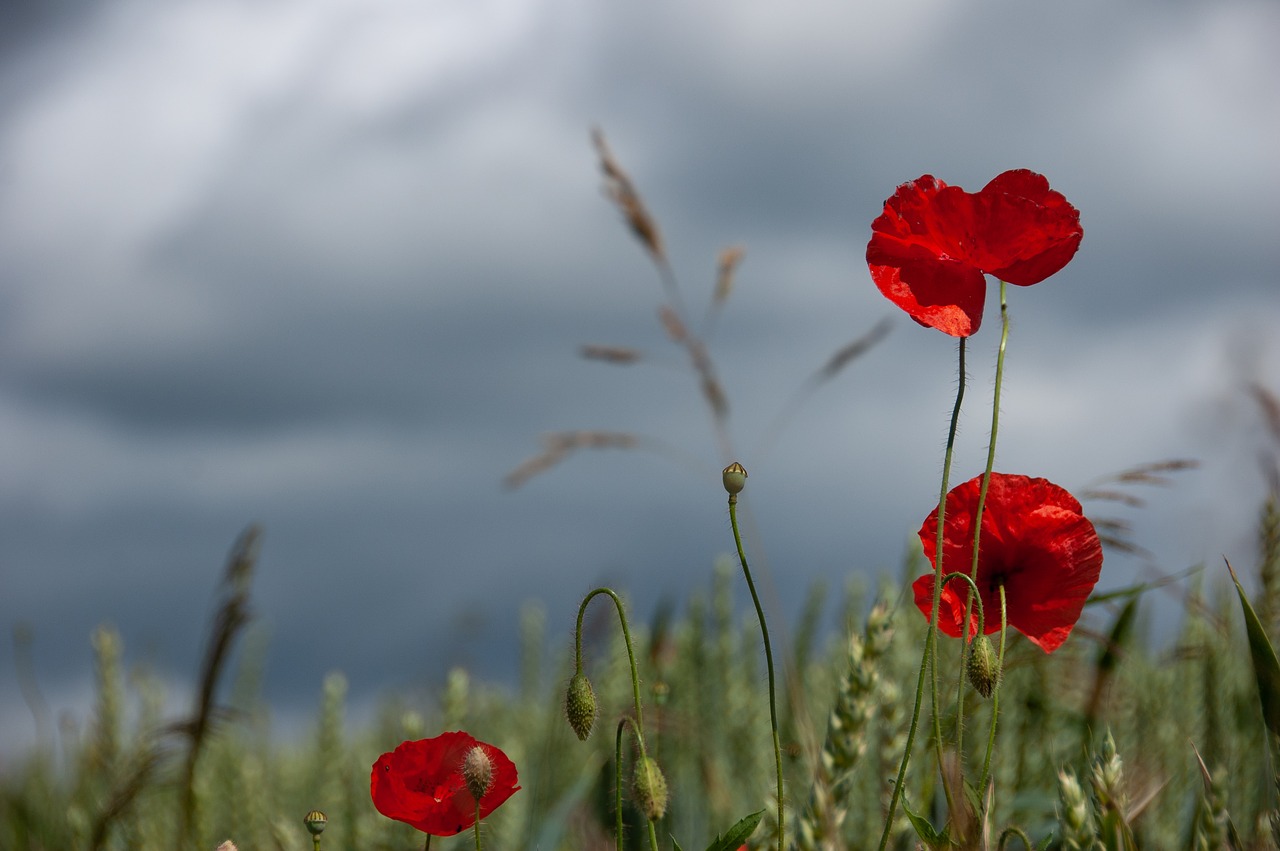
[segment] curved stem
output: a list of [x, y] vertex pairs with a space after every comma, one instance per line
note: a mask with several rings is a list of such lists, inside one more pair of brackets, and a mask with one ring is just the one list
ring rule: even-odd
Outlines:
[[1010, 838], [1016, 837], [1022, 841], [1027, 851], [1032, 851], [1033, 846], [1028, 836], [1022, 829], [1015, 826], [1009, 826], [1001, 833], [998, 844], [998, 851], [1004, 851]]
[[[1002, 279], [999, 286], [1001, 317], [1001, 335], [998, 348], [994, 384], [991, 427], [986, 465], [980, 487], [979, 496], [973, 523], [974, 538], [970, 574], [977, 581], [982, 520], [991, 476], [993, 471], [999, 423], [1000, 406], [1006, 348], [1009, 332], [1009, 324], [1007, 304], [1007, 285]], [[964, 695], [963, 680], [968, 660], [969, 642], [967, 634], [962, 649], [960, 672], [961, 685], [957, 693], [957, 752], [963, 771]], [[964, 622], [967, 631], [971, 616], [973, 597], [967, 598]]]
[[603, 594], [611, 598], [615, 605], [619, 618], [629, 661], [636, 721], [636, 736], [644, 756], [643, 720], [638, 671], [628, 623], [622, 602], [618, 595], [609, 588], [601, 587], [593, 590], [585, 597], [580, 605], [575, 632], [575, 673], [582, 673], [582, 637], [584, 616], [588, 604], [595, 597]]
[[1000, 688], [1003, 676], [1007, 631], [1007, 604], [1005, 588], [1003, 584], [999, 586], [1000, 612], [1000, 641], [997, 656], [997, 670], [998, 674], [992, 696], [992, 705], [991, 722], [981, 781], [979, 788], [984, 790], [989, 776], [995, 743], [998, 718]]
[[623, 851], [623, 835], [624, 829], [622, 811], [622, 743], [623, 731], [629, 720], [624, 717], [618, 724], [616, 733], [615, 750], [615, 810], [616, 818], [615, 835], [617, 851]]
[[[879, 845], [880, 851], [887, 847], [918, 727], [926, 681], [927, 671], [932, 671], [931, 690], [935, 734], [937, 741], [937, 754], [941, 771], [941, 747], [940, 724], [937, 711], [937, 676], [935, 650], [938, 631], [937, 627], [941, 596], [945, 511], [955, 440], [966, 381], [965, 362], [966, 338], [961, 337], [958, 346], [958, 389], [950, 421], [945, 452], [937, 517], [934, 565], [934, 585], [929, 623], [918, 676], [912, 716], [904, 749]], [[950, 808], [951, 802], [949, 787], [945, 782], [943, 788]]]
[[[575, 634], [575, 672], [582, 673], [582, 635], [585, 612], [590, 601], [598, 595], [606, 595], [614, 602], [619, 618], [630, 667], [635, 715], [632, 725], [641, 759], [647, 759], [647, 751], [643, 731], [643, 720], [637, 664], [628, 623], [622, 601], [616, 593], [607, 587], [593, 589], [583, 600], [578, 612]], [[621, 844], [621, 760], [619, 755], [618, 764], [619, 828], [618, 841]], [[649, 824], [650, 844], [652, 851], [657, 851], [656, 831], [650, 819]], [[618, 734], [618, 747], [620, 755], [621, 741], [621, 722]]]
[[775, 676], [773, 657], [765, 616], [748, 564], [740, 535], [737, 518], [737, 494], [730, 494], [728, 501], [731, 524], [737, 550], [745, 578], [757, 613], [765, 651], [768, 675], [769, 703], [776, 774], [776, 791], [778, 810], [778, 851], [784, 851], [785, 833], [783, 786], [783, 773], [776, 699]]

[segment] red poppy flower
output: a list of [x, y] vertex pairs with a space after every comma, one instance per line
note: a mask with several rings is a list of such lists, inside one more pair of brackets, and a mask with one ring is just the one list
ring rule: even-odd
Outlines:
[[1003, 172], [977, 193], [970, 193], [928, 175], [900, 186], [872, 225], [873, 235], [867, 247], [867, 261], [874, 281], [882, 293], [921, 324], [961, 338], [976, 333], [981, 322], [986, 289], [984, 272], [1014, 285], [1029, 286], [1044, 280], [1064, 267], [1075, 254], [1083, 235], [1078, 211], [1039, 174], [1021, 169]]
[[[1103, 557], [1100, 541], [1092, 523], [1082, 515], [1080, 503], [1062, 488], [1042, 478], [992, 473], [984, 510], [976, 582], [982, 596], [986, 634], [1000, 629], [999, 586], [1004, 585], [1008, 623], [1048, 653], [1057, 649], [1068, 637], [1098, 579]], [[973, 526], [981, 483], [981, 475], [953, 489], [947, 496], [944, 524], [943, 572], [969, 572], [972, 564]], [[955, 578], [942, 589], [938, 627], [949, 636], [960, 637], [969, 585]], [[913, 583], [915, 602], [927, 618], [930, 614], [935, 577], [932, 571]], [[927, 518], [918, 533], [931, 564], [936, 552], [937, 508]], [[978, 622], [975, 606], [967, 634], [976, 635]]]
[[372, 767], [371, 796], [376, 809], [387, 817], [407, 823], [425, 833], [437, 836], [450, 836], [472, 827], [477, 820], [476, 801], [468, 787], [463, 766], [473, 749], [480, 748], [487, 757], [492, 769], [485, 793], [481, 796], [479, 816], [483, 819], [519, 789], [516, 767], [500, 749], [477, 740], [465, 732], [446, 732], [435, 738], [403, 742], [393, 752], [382, 754]]

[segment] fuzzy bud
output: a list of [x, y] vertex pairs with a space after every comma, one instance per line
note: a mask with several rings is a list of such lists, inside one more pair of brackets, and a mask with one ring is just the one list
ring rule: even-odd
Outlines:
[[976, 637], [971, 643], [966, 672], [969, 682], [982, 697], [989, 698], [1000, 679], [1001, 673], [998, 667], [995, 652], [989, 639], [985, 635]]
[[668, 791], [665, 779], [655, 760], [648, 756], [637, 759], [633, 782], [633, 795], [638, 806], [650, 821], [656, 821], [662, 818], [665, 813], [668, 800]]
[[493, 767], [491, 759], [483, 747], [475, 746], [470, 749], [465, 756], [462, 768], [462, 773], [466, 784], [474, 799], [479, 802], [492, 785]]
[[745, 469], [740, 463], [735, 461], [723, 470], [722, 477], [723, 485], [727, 493], [734, 497], [744, 489], [748, 475]]
[[598, 714], [598, 706], [592, 685], [585, 674], [578, 672], [571, 678], [565, 700], [565, 712], [570, 725], [579, 739], [584, 742], [590, 735]]
[[304, 815], [304, 823], [308, 830], [313, 836], [317, 836], [323, 832], [327, 824], [327, 816], [322, 812], [318, 810], [313, 810]]

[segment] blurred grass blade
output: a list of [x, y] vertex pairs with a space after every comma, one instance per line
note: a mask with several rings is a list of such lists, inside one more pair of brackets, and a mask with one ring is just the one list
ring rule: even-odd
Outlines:
[[764, 815], [765, 810], [760, 810], [743, 818], [735, 824], [722, 836], [717, 836], [707, 848], [706, 851], [733, 851], [742, 846], [754, 831]]
[[1107, 687], [1131, 639], [1141, 594], [1134, 594], [1123, 607], [1114, 624], [1094, 663], [1094, 681], [1090, 697], [1082, 721], [1084, 734], [1087, 741], [1091, 731], [1099, 727], [1099, 717]]
[[1230, 564], [1227, 560], [1226, 565], [1239, 596], [1244, 616], [1247, 635], [1265, 723], [1273, 735], [1280, 736], [1280, 661]]

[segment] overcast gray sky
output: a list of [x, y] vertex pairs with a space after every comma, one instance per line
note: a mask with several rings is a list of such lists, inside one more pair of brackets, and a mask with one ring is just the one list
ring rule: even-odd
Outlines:
[[[1101, 587], [1122, 586], [1150, 565], [1170, 573], [1203, 561], [1251, 564], [1264, 428], [1243, 388], [1253, 380], [1280, 392], [1280, 57], [1280, 7], [1271, 1], [1014, 3], [508, 0], [130, 0], [114, 3], [8, 4], [0, 42], [0, 626], [30, 626], [38, 680], [52, 708], [84, 715], [90, 691], [90, 631], [104, 621], [122, 630], [130, 664], [148, 664], [184, 700], [227, 549], [249, 521], [266, 527], [254, 608], [270, 632], [266, 693], [281, 713], [310, 710], [327, 670], [346, 671], [355, 701], [436, 682], [455, 663], [498, 677], [511, 671], [519, 606], [529, 599], [546, 604], [551, 642], [566, 651], [579, 597], [603, 579], [628, 592], [642, 619], [659, 599], [707, 587], [714, 559], [732, 548], [717, 471], [723, 464], [694, 381], [655, 320], [663, 289], [601, 189], [587, 131], [600, 125], [660, 222], [693, 319], [708, 301], [720, 248], [743, 243], [748, 253], [709, 343], [730, 398], [734, 451], [752, 474], [747, 493], [777, 621], [790, 621], [811, 582], [897, 571], [907, 540], [934, 505], [954, 376], [954, 341], [902, 317], [873, 287], [863, 258], [872, 220], [898, 183], [929, 173], [974, 191], [1006, 168], [1034, 168], [1080, 210], [1086, 236], [1076, 260], [1044, 284], [1015, 291], [998, 469], [1047, 477], [1075, 491], [1122, 467], [1174, 456], [1203, 462], [1128, 516], [1151, 559], [1108, 556]], [[677, 447], [682, 454], [584, 453], [511, 492], [501, 478], [538, 449], [540, 433], [574, 428], [637, 432]], [[981, 472], [997, 326], [991, 314], [969, 349], [972, 380], [955, 480]], [[890, 336], [797, 408], [794, 393], [834, 351], [889, 316]], [[35, 726], [14, 687], [0, 688], [0, 749], [30, 741]], [[642, 347], [653, 360], [624, 369], [578, 359], [582, 342]], [[0, 683], [14, 683], [11, 653], [3, 654]]]

